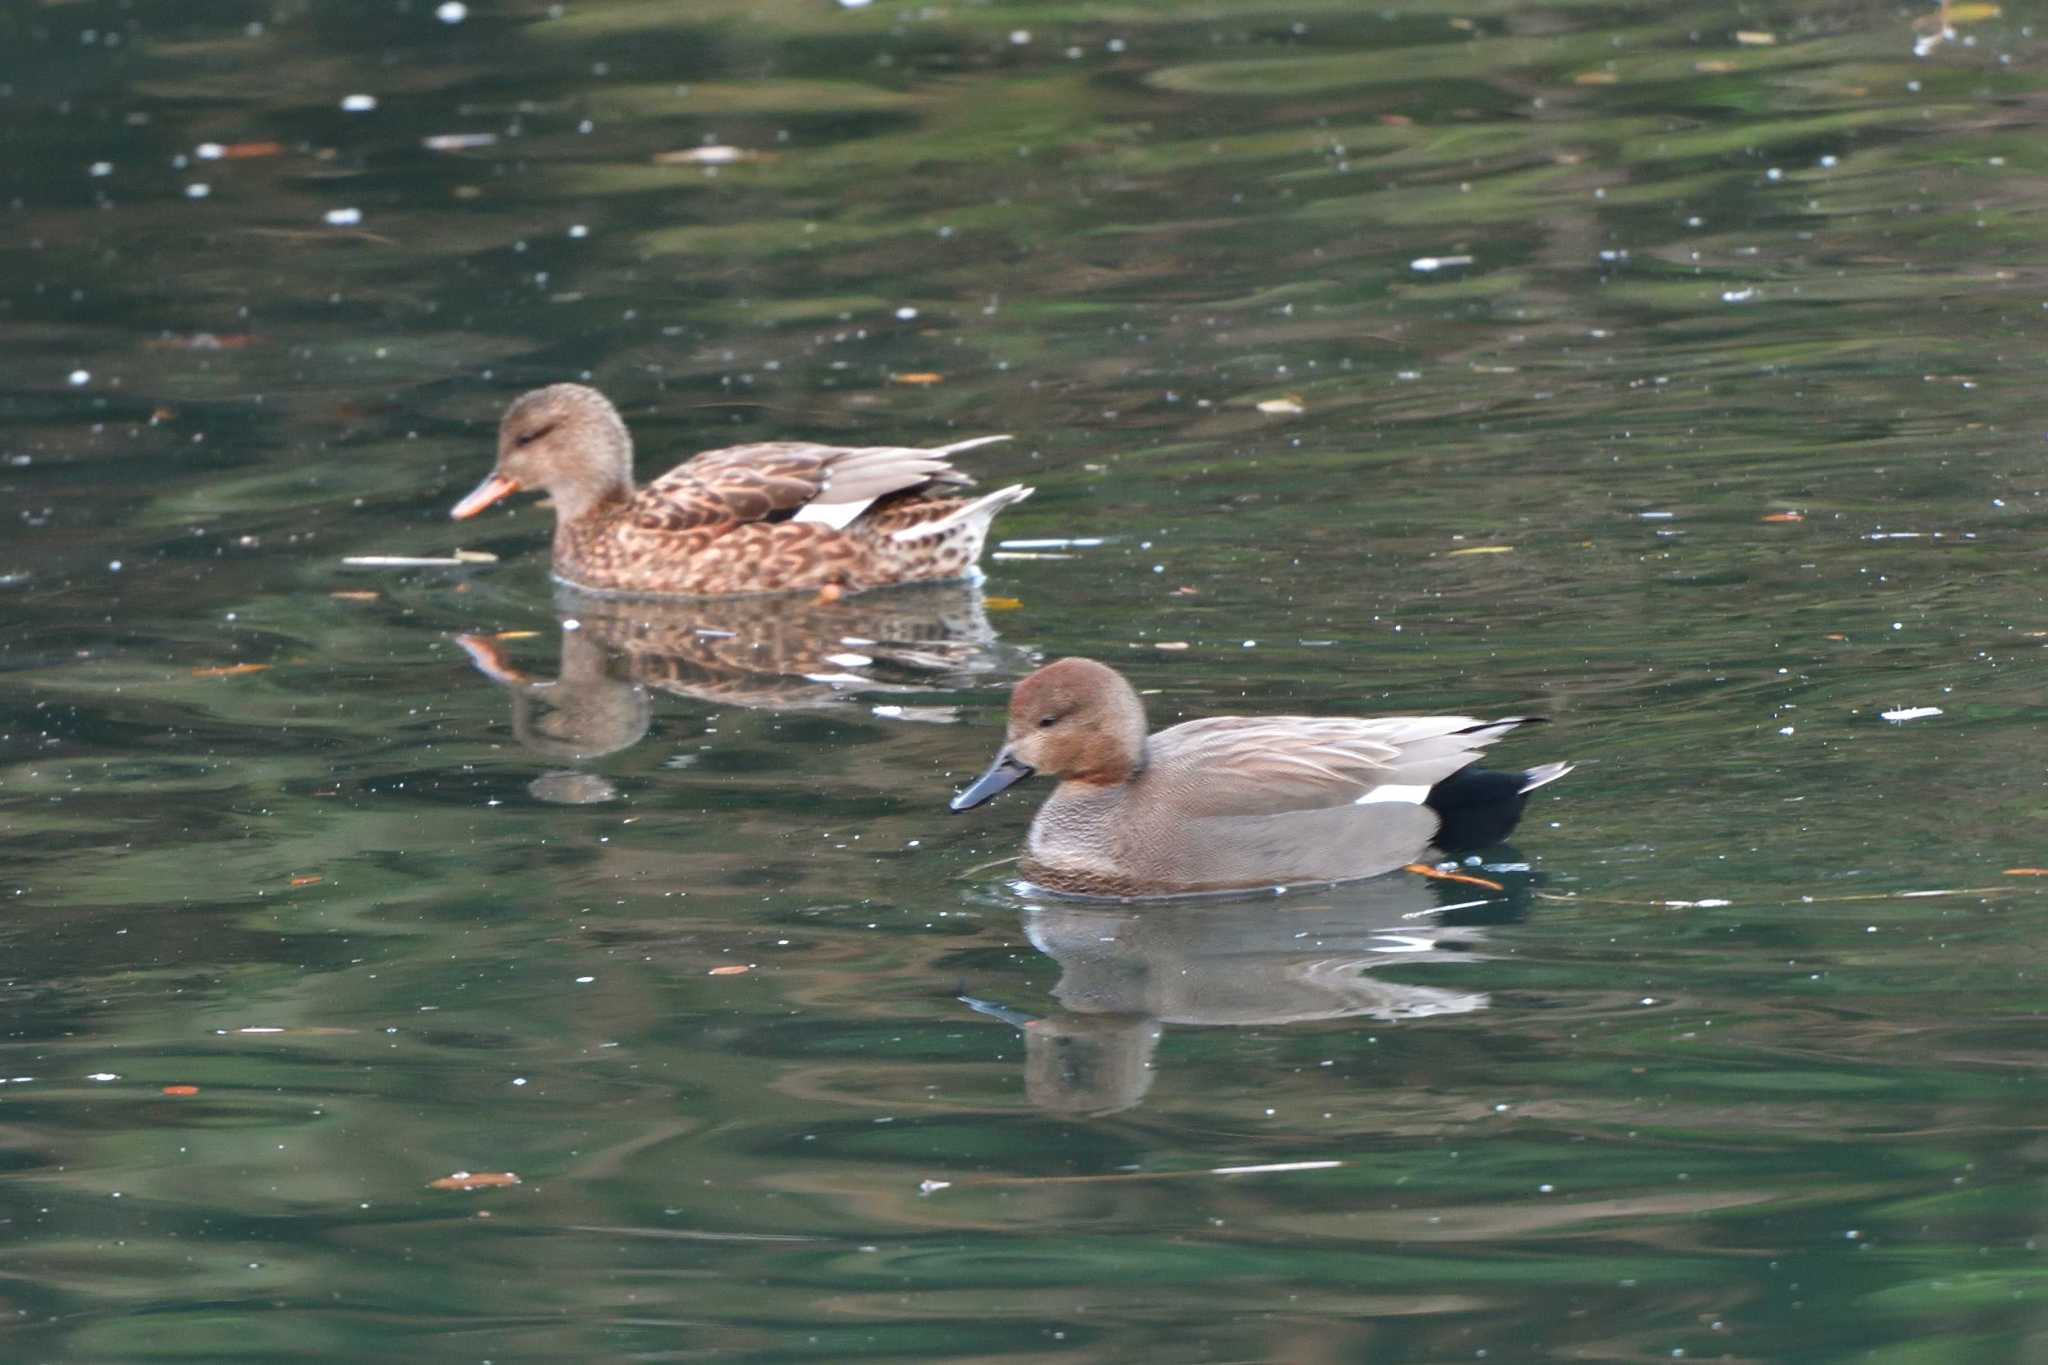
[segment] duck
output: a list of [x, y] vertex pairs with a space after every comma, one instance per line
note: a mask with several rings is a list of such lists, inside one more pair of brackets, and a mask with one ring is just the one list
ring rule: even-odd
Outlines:
[[1031, 823], [1021, 867], [1028, 880], [1047, 891], [1127, 900], [1347, 881], [1403, 868], [1432, 846], [1448, 852], [1467, 842], [1493, 843], [1510, 831], [1529, 793], [1564, 776], [1574, 765], [1558, 762], [1510, 774], [1473, 767], [1482, 749], [1532, 717], [1402, 716], [1363, 718], [1299, 716], [1223, 716], [1192, 720], [1148, 735], [1143, 703], [1127, 679], [1104, 663], [1074, 656], [1049, 663], [1018, 682], [1010, 697], [1006, 741], [986, 771], [949, 802], [953, 812], [970, 810], [1037, 772], [1059, 780]]
[[639, 489], [634, 486], [632, 438], [616, 407], [599, 389], [563, 382], [529, 391], [511, 402], [500, 421], [495, 468], [450, 510], [453, 519], [467, 519], [521, 489], [545, 490], [556, 515], [551, 558], [555, 579], [583, 591], [607, 595], [699, 597], [816, 590], [831, 596], [909, 583], [973, 577], [990, 524], [998, 513], [1032, 495], [1032, 488], [1017, 483], [975, 498], [957, 493], [975, 481], [949, 462], [954, 455], [1010, 438], [986, 435], [931, 448], [892, 446], [846, 447], [799, 441], [763, 442], [701, 452]]

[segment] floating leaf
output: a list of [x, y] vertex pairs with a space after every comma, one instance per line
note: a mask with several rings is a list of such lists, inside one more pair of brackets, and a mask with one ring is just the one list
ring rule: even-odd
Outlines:
[[2048, 868], [2036, 867], [2015, 867], [2004, 869], [2003, 875], [2010, 876], [2048, 876]]
[[267, 663], [246, 662], [237, 664], [196, 668], [192, 670], [192, 676], [200, 678], [220, 678], [250, 674], [268, 670], [274, 666]]
[[1795, 523], [1804, 521], [1803, 513], [1795, 511], [1785, 511], [1766, 514], [1759, 519], [1766, 523]]
[[499, 632], [491, 638], [498, 641], [519, 640], [537, 638], [541, 632], [534, 630], [508, 630]]
[[1941, 12], [1949, 24], [1967, 24], [2001, 16], [2002, 12], [2001, 5], [1988, 3], [1963, 3], [1946, 5]]
[[1188, 642], [1182, 641], [1163, 641], [1154, 643], [1154, 649], [1166, 651], [1184, 651], [1190, 648]]
[[1775, 45], [1778, 40], [1774, 32], [1743, 30], [1734, 32], [1734, 39], [1741, 46], [1766, 46]]
[[934, 372], [892, 373], [891, 378], [892, 382], [903, 385], [918, 386], [936, 385], [943, 382], [944, 375]]
[[375, 591], [365, 590], [339, 590], [328, 593], [331, 599], [350, 601], [375, 601], [380, 599], [381, 594]]
[[291, 877], [289, 883], [292, 887], [296, 887], [317, 884], [324, 880], [324, 876], [320, 874], [304, 874]]
[[1299, 415], [1307, 411], [1299, 394], [1288, 394], [1281, 398], [1262, 400], [1256, 404], [1257, 410], [1263, 413], [1275, 415]]
[[728, 976], [744, 974], [751, 970], [750, 965], [724, 965], [710, 969], [707, 975], [718, 976]]
[[1602, 70], [1577, 73], [1573, 78], [1575, 84], [1585, 86], [1618, 84], [1620, 78], [1616, 72]]
[[1730, 60], [1724, 59], [1710, 59], [1694, 62], [1694, 71], [1706, 74], [1724, 74], [1733, 72], [1739, 69], [1738, 64]]
[[983, 599], [983, 606], [989, 610], [1014, 610], [1023, 607], [1021, 599], [1012, 597], [988, 596]]
[[171, 1096], [187, 1096], [199, 1093], [199, 1086], [187, 1084], [175, 1084], [162, 1086], [161, 1093]]
[[509, 1171], [495, 1172], [477, 1172], [459, 1171], [429, 1182], [429, 1188], [448, 1190], [469, 1190], [518, 1185], [522, 1183], [517, 1174]]
[[1511, 545], [1485, 545], [1479, 546], [1465, 547], [1448, 552], [1447, 557], [1498, 554], [1511, 552], [1515, 547]]
[[280, 155], [284, 149], [282, 143], [275, 141], [249, 141], [224, 145], [219, 150], [219, 158], [228, 160], [264, 158]]

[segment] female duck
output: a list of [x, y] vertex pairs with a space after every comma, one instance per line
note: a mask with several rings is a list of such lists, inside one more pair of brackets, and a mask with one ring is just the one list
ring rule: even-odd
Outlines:
[[1045, 666], [1019, 682], [1010, 700], [1007, 742], [987, 772], [950, 802], [955, 812], [971, 808], [1037, 771], [1061, 780], [1032, 823], [1022, 870], [1050, 890], [1089, 895], [1157, 896], [1342, 880], [1377, 875], [1408, 863], [1432, 843], [1449, 848], [1496, 840], [1510, 830], [1526, 793], [1567, 773], [1571, 765], [1556, 763], [1519, 773], [1489, 773], [1469, 768], [1481, 749], [1525, 718], [1481, 721], [1466, 717], [1219, 717], [1187, 722], [1148, 736], [1141, 701], [1121, 674], [1091, 659], [1067, 658]]
[[631, 437], [613, 404], [594, 388], [559, 383], [526, 393], [511, 404], [500, 423], [496, 469], [450, 512], [460, 520], [523, 488], [544, 489], [554, 501], [553, 570], [558, 580], [586, 590], [631, 595], [725, 595], [835, 587], [848, 592], [889, 585], [960, 578], [973, 573], [992, 518], [1033, 491], [1015, 484], [971, 500], [951, 492], [974, 481], [949, 463], [951, 454], [1009, 438], [989, 435], [935, 448], [829, 446], [803, 442], [762, 443], [702, 452], [637, 491], [633, 485]]

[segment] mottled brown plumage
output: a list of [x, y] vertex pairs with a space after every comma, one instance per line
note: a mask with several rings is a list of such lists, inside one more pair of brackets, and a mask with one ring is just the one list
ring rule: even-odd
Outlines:
[[554, 574], [562, 581], [589, 591], [620, 594], [714, 596], [836, 587], [849, 593], [889, 585], [960, 578], [973, 573], [992, 517], [1033, 490], [1016, 484], [975, 499], [951, 494], [974, 481], [948, 462], [953, 454], [1007, 437], [980, 437], [937, 448], [831, 446], [804, 442], [759, 443], [700, 453], [636, 491], [633, 484], [631, 435], [610, 400], [586, 385], [559, 384], [529, 392], [512, 402], [501, 422], [495, 471], [451, 511], [461, 519], [522, 488], [544, 488], [555, 501]]
[[[1355, 719], [1295, 716], [1219, 717], [1191, 721], [1147, 736], [1142, 702], [1117, 671], [1091, 660], [1070, 657], [1046, 666], [1018, 683], [1010, 702], [1007, 742], [987, 772], [952, 802], [965, 810], [1037, 771], [1062, 779], [1032, 822], [1023, 869], [1032, 880], [1053, 890], [1125, 898], [1346, 880], [1388, 872], [1416, 859], [1439, 832], [1439, 812], [1427, 803], [1433, 787], [1472, 763], [1483, 748], [1521, 720], [1485, 721], [1459, 716]], [[1564, 764], [1529, 771], [1517, 796], [1568, 771]]]

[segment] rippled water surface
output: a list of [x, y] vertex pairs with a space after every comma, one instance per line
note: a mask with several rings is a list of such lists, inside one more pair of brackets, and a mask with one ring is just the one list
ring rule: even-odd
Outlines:
[[[1003, 4], [46, 1], [0, 13], [0, 460], [0, 894], [0, 1352], [20, 1361], [1438, 1361], [1463, 1360], [2030, 1361], [2047, 1357], [2041, 865], [2048, 863], [2042, 711], [2048, 59], [2028, 5], [1919, 6]], [[944, 802], [995, 750], [1008, 683], [1065, 652], [1124, 668], [1159, 721], [1230, 712], [1542, 714], [1497, 755], [1579, 763], [1462, 882], [1392, 877], [1297, 895], [1146, 908], [1037, 899], [1009, 880], [1036, 788], [955, 817]], [[695, 449], [745, 439], [1016, 440], [963, 457], [987, 482], [1038, 486], [999, 526], [1012, 545], [973, 588], [650, 611], [556, 595], [539, 509], [445, 518], [489, 464], [496, 413], [521, 388], [584, 377], [619, 399], [651, 472]], [[449, 566], [351, 569], [347, 556], [457, 557]]]

